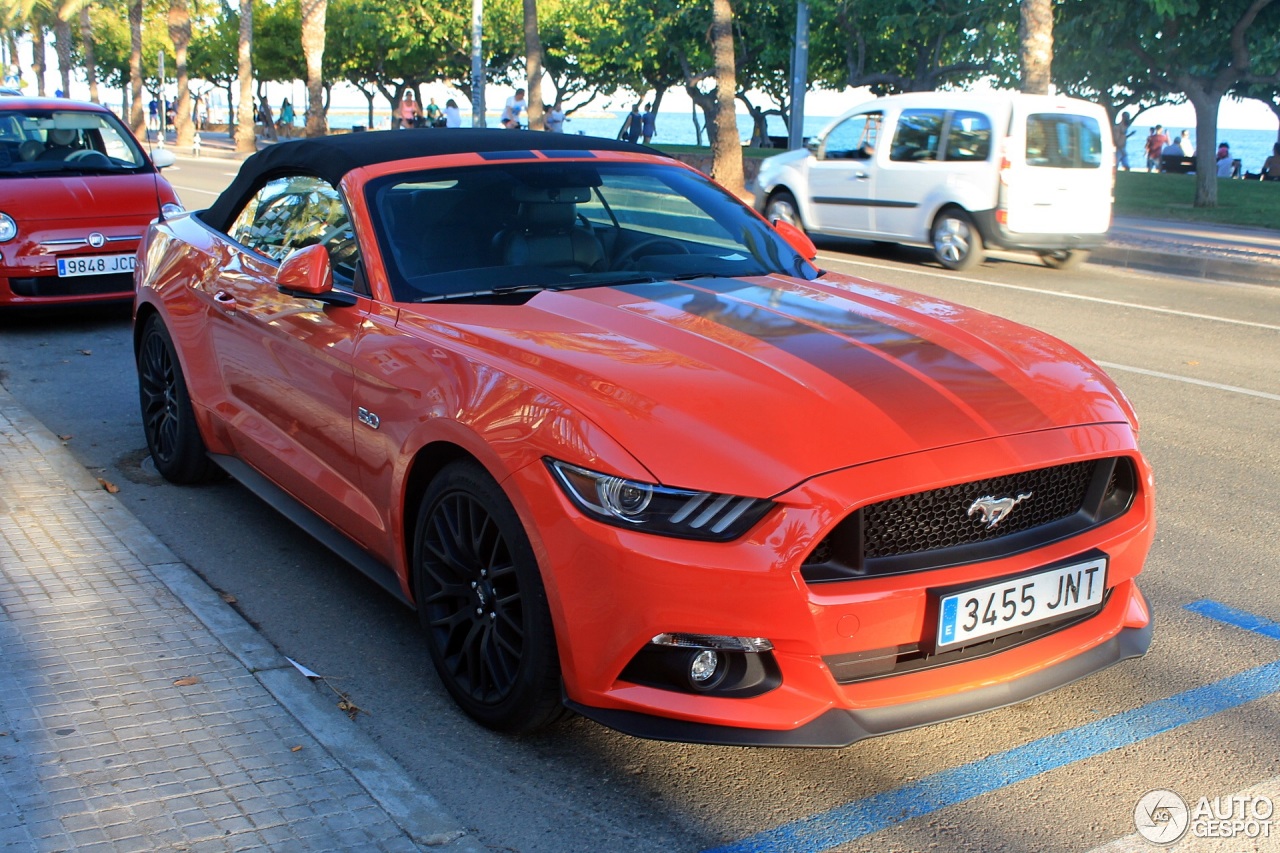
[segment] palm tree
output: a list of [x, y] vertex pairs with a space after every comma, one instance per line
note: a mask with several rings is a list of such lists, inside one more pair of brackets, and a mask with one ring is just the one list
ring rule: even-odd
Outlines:
[[130, 74], [130, 113], [129, 122], [131, 131], [139, 138], [144, 138], [147, 133], [146, 120], [143, 101], [142, 41], [143, 0], [131, 0], [128, 13], [130, 26], [131, 44], [129, 64]]
[[94, 42], [88, 1], [80, 4], [78, 13], [82, 47], [90, 100], [95, 103], [100, 103]]
[[323, 97], [323, 59], [325, 47], [325, 29], [327, 10], [327, 0], [301, 0], [301, 44], [306, 65], [306, 81], [308, 97], [305, 133], [307, 137], [324, 136], [327, 132], [327, 124], [324, 112]]
[[717, 108], [714, 115], [715, 131], [711, 136], [713, 158], [712, 177], [729, 191], [741, 195], [745, 192], [743, 158], [740, 137], [736, 122], [735, 98], [737, 89], [733, 28], [733, 11], [730, 0], [713, 0], [710, 34], [715, 72]]
[[235, 138], [237, 153], [251, 153], [256, 151], [254, 120], [255, 107], [253, 89], [253, 70], [251, 57], [252, 37], [253, 0], [241, 0], [238, 48], [238, 66], [239, 100]]
[[1053, 0], [1020, 0], [1020, 18], [1019, 35], [1021, 46], [1021, 64], [1022, 70], [1021, 91], [1034, 94], [1049, 94], [1053, 53]]
[[536, 0], [523, 0], [528, 104], [528, 126], [530, 130], [544, 130], [542, 88], [543, 63], [541, 58], [543, 54], [538, 25]]
[[192, 36], [192, 28], [190, 11], [187, 0], [170, 0], [168, 19], [168, 32], [174, 48], [175, 71], [177, 80], [177, 98], [175, 108], [175, 117], [176, 145], [184, 147], [192, 145], [194, 137], [194, 128], [191, 118], [191, 103], [187, 65], [189, 48]]

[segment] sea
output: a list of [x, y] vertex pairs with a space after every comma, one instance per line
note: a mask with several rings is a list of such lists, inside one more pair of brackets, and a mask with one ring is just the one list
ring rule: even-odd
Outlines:
[[[1277, 130], [1223, 128], [1219, 130], [1218, 140], [1211, 143], [1216, 147], [1218, 141], [1228, 141], [1233, 158], [1241, 159], [1244, 172], [1258, 172], [1277, 141]], [[704, 128], [700, 140], [693, 116], [688, 113], [663, 113], [658, 115], [655, 144], [707, 145], [707, 136]], [[623, 112], [594, 112], [586, 116], [569, 116], [564, 132], [615, 139], [626, 117]], [[1126, 147], [1131, 168], [1138, 171], [1145, 168], [1144, 141], [1150, 128], [1136, 125]], [[329, 126], [336, 129], [368, 125], [368, 110], [331, 109], [329, 116]], [[833, 120], [833, 116], [806, 116], [803, 129], [806, 137], [818, 134]], [[739, 115], [737, 120], [740, 136], [746, 144], [754, 132], [749, 116]], [[391, 114], [388, 110], [374, 111], [374, 129], [390, 128]], [[770, 117], [769, 134], [786, 137], [786, 128], [777, 117]], [[488, 127], [499, 127], [499, 114], [494, 113], [486, 117]], [[470, 126], [470, 115], [463, 112], [463, 126]], [[696, 117], [701, 124], [702, 116], [700, 110]], [[1192, 126], [1192, 137], [1194, 142], [1196, 132]]]

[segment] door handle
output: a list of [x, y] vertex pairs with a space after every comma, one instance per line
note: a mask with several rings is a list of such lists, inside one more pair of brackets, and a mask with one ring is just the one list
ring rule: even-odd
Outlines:
[[869, 173], [862, 171], [856, 171], [852, 173], [855, 180], [866, 180], [870, 177]]

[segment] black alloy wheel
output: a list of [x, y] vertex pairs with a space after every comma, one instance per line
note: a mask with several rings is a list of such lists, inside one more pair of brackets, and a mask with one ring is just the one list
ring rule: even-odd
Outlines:
[[476, 462], [464, 461], [450, 464], [434, 479], [424, 498], [416, 527], [413, 562], [419, 618], [427, 632], [432, 661], [445, 687], [465, 712], [490, 729], [516, 733], [529, 732], [555, 720], [564, 712], [560, 702], [560, 673], [552, 623], [536, 560], [519, 518], [496, 482]]
[[217, 469], [209, 458], [197, 425], [187, 388], [170, 335], [159, 316], [153, 314], [146, 322], [137, 353], [140, 403], [143, 426], [148, 448], [158, 471], [171, 482], [186, 484], [200, 482], [211, 478]]

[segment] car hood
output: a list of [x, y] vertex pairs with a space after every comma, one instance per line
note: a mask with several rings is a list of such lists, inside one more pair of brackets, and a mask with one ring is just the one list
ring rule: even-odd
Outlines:
[[36, 222], [115, 219], [148, 220], [155, 217], [160, 204], [173, 199], [173, 192], [164, 179], [154, 173], [134, 174], [67, 174], [0, 179], [0, 209], [14, 217]]
[[452, 330], [487, 353], [477, 355], [552, 393], [610, 434], [663, 484], [756, 496], [771, 496], [824, 472], [930, 449], [1021, 433], [1131, 419], [1117, 389], [1097, 366], [1056, 338], [990, 315], [925, 296], [829, 273], [815, 283], [781, 276], [654, 283], [541, 293], [519, 308], [486, 308], [483, 322]]

